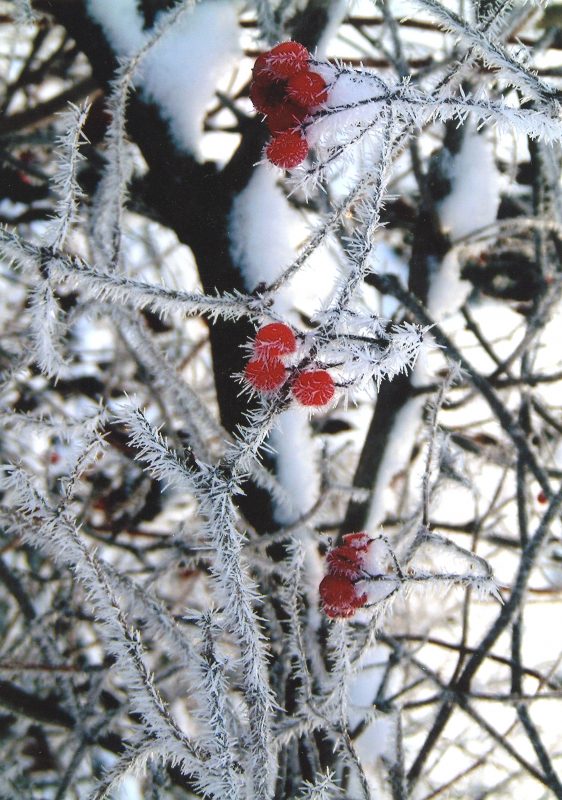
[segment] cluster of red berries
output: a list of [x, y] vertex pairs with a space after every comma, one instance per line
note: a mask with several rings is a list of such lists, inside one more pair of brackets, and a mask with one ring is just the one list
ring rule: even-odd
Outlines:
[[[253, 345], [253, 356], [246, 366], [244, 376], [247, 382], [255, 389], [264, 394], [272, 393], [280, 389], [291, 376], [283, 361], [284, 357], [293, 355], [297, 349], [297, 340], [292, 330], [283, 323], [271, 323], [258, 330]], [[303, 406], [324, 406], [333, 398], [335, 391], [335, 384], [330, 374], [325, 369], [304, 369], [294, 371], [291, 380], [290, 390], [294, 398]]]
[[348, 617], [366, 604], [368, 599], [367, 594], [359, 591], [356, 584], [367, 577], [363, 564], [368, 549], [372, 540], [365, 532], [348, 534], [344, 536], [342, 545], [334, 548], [326, 555], [327, 574], [320, 583], [319, 591], [325, 613], [331, 618]]
[[258, 57], [253, 68], [253, 77], [250, 89], [250, 97], [255, 108], [266, 116], [266, 123], [273, 137], [265, 149], [266, 156], [270, 162], [282, 168], [291, 169], [299, 165], [308, 155], [308, 142], [299, 127], [305, 118], [327, 99], [327, 86], [321, 75], [309, 69], [310, 53], [304, 46], [296, 42], [290, 41], [281, 43]]

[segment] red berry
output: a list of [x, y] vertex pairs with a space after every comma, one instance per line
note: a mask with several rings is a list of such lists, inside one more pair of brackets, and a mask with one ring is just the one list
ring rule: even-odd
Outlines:
[[538, 495], [537, 498], [538, 503], [542, 505], [546, 504], [548, 502], [548, 498], [545, 492], [541, 490]]
[[363, 572], [360, 560], [360, 552], [352, 547], [348, 546], [340, 546], [333, 549], [327, 554], [326, 558], [328, 574], [335, 575], [347, 578], [351, 580], [360, 578]]
[[262, 53], [257, 57], [252, 70], [253, 81], [262, 82], [266, 82], [271, 79], [271, 74], [269, 68], [269, 50], [268, 52]]
[[356, 609], [364, 605], [367, 601], [367, 594], [359, 595], [354, 584], [348, 579], [344, 577], [332, 575], [327, 575], [321, 582], [319, 588], [319, 592], [323, 605], [325, 613], [330, 617], [348, 617], [352, 615]]
[[297, 166], [304, 161], [308, 153], [308, 145], [303, 135], [298, 131], [292, 131], [288, 130], [281, 133], [273, 138], [267, 146], [265, 152], [268, 159], [272, 164], [285, 169], [291, 169]]
[[267, 65], [272, 75], [277, 78], [287, 78], [298, 73], [306, 70], [308, 66], [310, 55], [307, 49], [302, 45], [293, 41], [287, 41], [279, 44], [272, 48], [267, 55]]
[[307, 71], [296, 74], [289, 78], [287, 89], [287, 94], [290, 99], [307, 109], [311, 109], [319, 105], [327, 100], [328, 94], [324, 79], [317, 73]]
[[254, 348], [256, 355], [259, 359], [267, 359], [293, 353], [296, 349], [296, 339], [291, 329], [285, 323], [270, 323], [261, 328], [257, 333], [255, 339]]
[[249, 96], [256, 110], [264, 114], [271, 114], [281, 107], [287, 102], [286, 99], [285, 84], [278, 81], [271, 81], [264, 83], [255, 80], [251, 85]]
[[335, 391], [335, 387], [334, 382], [330, 374], [325, 370], [314, 370], [300, 373], [296, 378], [292, 387], [292, 391], [295, 398], [299, 403], [305, 406], [322, 406], [328, 403], [334, 395]]
[[273, 392], [282, 386], [286, 379], [286, 373], [285, 368], [281, 361], [275, 358], [267, 359], [256, 358], [249, 361], [244, 372], [245, 379], [256, 389], [264, 393]]
[[344, 535], [343, 538], [344, 543], [349, 547], [359, 550], [366, 550], [372, 540], [365, 531], [358, 533], [352, 533]]
[[267, 116], [266, 123], [270, 131], [273, 135], [277, 135], [282, 132], [297, 127], [305, 119], [308, 114], [307, 110], [289, 101], [286, 101], [270, 111]]

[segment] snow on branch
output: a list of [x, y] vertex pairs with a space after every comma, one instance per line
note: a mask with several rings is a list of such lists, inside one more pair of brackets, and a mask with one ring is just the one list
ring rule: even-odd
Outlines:
[[[378, 164], [371, 170], [367, 170], [354, 185], [346, 196], [321, 223], [302, 246], [299, 254], [289, 266], [285, 268], [281, 275], [266, 288], [267, 296], [273, 297], [277, 291], [291, 280], [296, 273], [303, 268], [312, 254], [325, 242], [341, 223], [341, 219], [345, 216], [356, 201], [365, 195], [380, 178], [380, 169]], [[319, 176], [314, 173], [315, 167], [312, 167], [303, 179], [301, 172], [295, 174], [294, 181], [296, 185], [305, 187], [311, 183], [318, 184]]]
[[363, 196], [356, 206], [357, 225], [353, 235], [346, 241], [346, 251], [350, 264], [349, 274], [336, 293], [325, 316], [333, 318], [339, 316], [338, 311], [343, 312], [350, 307], [358, 289], [362, 284], [366, 276], [372, 269], [369, 259], [375, 246], [375, 236], [379, 228], [381, 211], [386, 194], [386, 189], [390, 174], [390, 167], [392, 163], [392, 141], [395, 130], [392, 109], [384, 109], [382, 115], [384, 127], [379, 144], [379, 162], [374, 181], [368, 196]]
[[78, 441], [81, 449], [84, 439], [89, 440], [101, 428], [106, 416], [104, 411], [97, 413], [79, 416], [72, 418], [54, 414], [37, 416], [30, 412], [26, 413], [10, 412], [0, 412], [0, 424], [13, 430], [17, 433], [30, 429], [49, 431], [56, 435], [62, 441], [68, 443]]
[[[144, 99], [157, 105], [163, 118], [169, 123], [171, 135], [180, 149], [196, 158], [201, 159], [201, 138], [206, 110], [215, 93], [219, 79], [233, 67], [241, 52], [238, 37], [236, 6], [228, 0], [215, 0], [211, 3], [197, 3], [193, 0], [181, 0], [168, 11], [164, 11], [157, 15], [155, 25], [149, 33], [145, 30], [141, 13], [130, 0], [122, 0], [118, 8], [105, 0], [88, 0], [89, 13], [102, 27], [112, 47], [122, 63], [110, 102], [115, 115], [114, 128], [115, 135], [110, 135], [116, 146], [124, 139], [117, 135], [124, 123], [127, 97], [133, 82]], [[115, 150], [116, 164], [119, 164], [119, 152]], [[115, 158], [110, 155], [108, 170]], [[126, 176], [120, 174], [121, 183]]]
[[[151, 36], [143, 36], [141, 19], [135, 9], [121, 9], [125, 14], [115, 16], [112, 6], [96, 0], [88, 0], [92, 15], [112, 34], [116, 46], [116, 28], [126, 26], [120, 36], [133, 37], [133, 41], [144, 42], [130, 58], [124, 58], [129, 48], [118, 48], [118, 53], [121, 57], [121, 63], [112, 83], [112, 90], [109, 96], [108, 109], [111, 118], [106, 137], [107, 148], [105, 153], [106, 165], [96, 193], [92, 211], [92, 226], [96, 243], [108, 266], [115, 267], [120, 265], [124, 209], [127, 198], [127, 186], [132, 173], [132, 160], [126, 134], [126, 114], [128, 99], [135, 73], [150, 52], [193, 4], [193, 0], [179, 3], [173, 11], [165, 15]], [[136, 22], [139, 28], [135, 32]]]

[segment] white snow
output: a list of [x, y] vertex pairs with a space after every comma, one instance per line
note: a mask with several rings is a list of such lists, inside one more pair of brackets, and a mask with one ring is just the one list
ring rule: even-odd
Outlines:
[[148, 55], [143, 68], [143, 85], [148, 97], [160, 105], [178, 143], [197, 155], [206, 110], [213, 97], [220, 79], [234, 67], [241, 55], [238, 37], [237, 4], [229, 0], [213, 0], [213, 2], [199, 4], [190, 12], [181, 17], [178, 23]]
[[[354, 743], [355, 747], [364, 769], [374, 797], [384, 796], [384, 780], [380, 779], [385, 772], [380, 763], [381, 758], [393, 762], [396, 757], [396, 721], [390, 714], [381, 714], [373, 717], [373, 705], [379, 686], [387, 665], [388, 651], [379, 645], [375, 645], [368, 648], [361, 660], [361, 665], [349, 683], [348, 704], [348, 717], [350, 728], [354, 728], [366, 717], [372, 717]], [[356, 791], [361, 792], [358, 785]]]
[[472, 130], [466, 130], [459, 153], [452, 159], [450, 177], [452, 184], [451, 192], [439, 203], [438, 211], [442, 227], [454, 241], [495, 222], [500, 200], [500, 176], [495, 162], [491, 143], [485, 134], [479, 134]]
[[349, 4], [348, 0], [336, 0], [327, 5], [328, 22], [324, 27], [314, 55], [319, 59], [327, 57], [327, 51], [333, 40], [336, 37], [342, 22], [349, 10]]
[[271, 434], [270, 443], [276, 453], [276, 471], [277, 477], [291, 501], [291, 506], [276, 504], [275, 515], [278, 522], [287, 524], [309, 511], [317, 499], [319, 488], [318, 459], [318, 447], [312, 436], [306, 409], [296, 407], [288, 409], [280, 414], [278, 425]]
[[442, 319], [444, 315], [449, 315], [455, 312], [464, 304], [470, 293], [472, 286], [470, 282], [461, 278], [461, 266], [457, 250], [451, 249], [446, 254], [442, 260], [436, 273], [432, 277], [428, 293], [427, 306], [429, 312], [432, 317], [438, 320]]
[[[273, 283], [295, 259], [298, 248], [311, 234], [305, 217], [291, 206], [284, 191], [278, 186], [279, 172], [265, 163], [257, 166], [248, 184], [233, 202], [229, 228], [232, 257], [242, 272], [246, 288], [251, 292], [260, 282]], [[278, 313], [289, 314], [297, 308], [310, 316], [316, 313], [328, 299], [338, 278], [338, 267], [334, 256], [325, 248], [318, 248], [312, 255], [305, 266], [284, 286], [276, 294], [274, 308]]]
[[87, 5], [90, 14], [103, 29], [112, 47], [119, 56], [124, 57], [131, 56], [142, 47], [146, 39], [146, 34], [143, 30], [143, 21], [137, 7], [137, 0], [92, 0], [88, 0]]
[[266, 165], [258, 165], [247, 185], [234, 201], [230, 221], [231, 250], [234, 260], [242, 271], [247, 290], [252, 290], [261, 282], [271, 283], [278, 278], [284, 267], [288, 266], [295, 256], [295, 250], [291, 243], [292, 237], [290, 231], [295, 223], [295, 213], [288, 204], [286, 197], [277, 184], [277, 174]]
[[[201, 159], [201, 142], [205, 112], [212, 100], [220, 80], [230, 72], [241, 56], [237, 16], [237, 3], [230, 0], [213, 0], [213, 2], [200, 3], [181, 17], [173, 28], [166, 32], [144, 58], [135, 77], [134, 84], [145, 99], [158, 105], [164, 118], [168, 121], [173, 138], [179, 147]], [[143, 21], [135, 0], [88, 0], [89, 13], [102, 27], [117, 55], [121, 57], [131, 57], [150, 39], [150, 31], [143, 30]]]
[[372, 581], [367, 580], [358, 582], [357, 587], [358, 594], [366, 593], [368, 597], [368, 603], [373, 604], [381, 601], [389, 596], [399, 588], [400, 584], [398, 579], [393, 579], [392, 576], [395, 572], [388, 545], [382, 538], [376, 538], [370, 542], [369, 546], [361, 556], [361, 566], [370, 576], [387, 576], [384, 580]]
[[386, 504], [387, 496], [393, 477], [405, 468], [420, 426], [423, 406], [425, 401], [425, 397], [421, 396], [408, 401], [396, 416], [379, 470], [376, 483], [370, 501], [366, 527], [369, 532], [375, 530], [382, 521], [388, 509]]
[[[485, 134], [479, 134], [469, 128], [465, 133], [460, 150], [451, 161], [449, 177], [452, 185], [450, 193], [438, 204], [438, 212], [443, 230], [449, 235], [453, 243], [495, 222], [500, 201], [501, 177], [496, 166], [491, 143]], [[452, 249], [445, 257], [431, 282], [428, 298], [428, 310], [438, 319], [459, 309], [466, 299], [471, 289], [470, 283], [460, 279], [460, 264], [458, 250]]]

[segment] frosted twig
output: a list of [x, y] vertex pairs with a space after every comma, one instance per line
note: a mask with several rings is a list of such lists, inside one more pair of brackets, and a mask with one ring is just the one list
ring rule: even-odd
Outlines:
[[254, 609], [257, 598], [255, 586], [249, 577], [242, 555], [242, 539], [236, 527], [236, 517], [233, 498], [240, 491], [235, 477], [221, 466], [215, 467], [193, 461], [189, 464], [183, 462], [169, 448], [158, 432], [153, 429], [139, 409], [123, 409], [122, 418], [131, 431], [131, 443], [138, 451], [138, 457], [146, 461], [152, 472], [166, 483], [191, 489], [198, 500], [201, 514], [205, 521], [205, 536], [216, 554], [212, 569], [218, 593], [223, 605], [227, 629], [232, 632], [240, 646], [244, 690], [248, 711], [254, 787], [259, 796], [269, 797], [271, 792], [272, 760], [270, 750], [272, 699], [267, 677], [265, 644]]
[[415, 0], [420, 5], [428, 9], [441, 23], [447, 30], [459, 36], [461, 41], [469, 43], [481, 53], [486, 64], [492, 66], [501, 71], [501, 76], [508, 76], [514, 85], [521, 89], [525, 94], [545, 102], [552, 102], [558, 93], [529, 70], [525, 69], [507, 53], [500, 43], [478, 29], [462, 20], [459, 16], [436, 0]]
[[79, 147], [87, 142], [83, 129], [91, 107], [89, 102], [80, 107], [70, 103], [70, 110], [60, 118], [64, 133], [58, 138], [56, 143], [59, 149], [57, 153], [57, 172], [53, 180], [53, 185], [59, 196], [59, 200], [56, 206], [56, 216], [52, 224], [52, 233], [47, 237], [50, 245], [55, 251], [63, 248], [70, 228], [78, 212], [78, 202], [85, 196], [78, 181], [78, 166], [84, 159]]
[[85, 289], [90, 296], [101, 302], [108, 300], [121, 304], [128, 304], [133, 308], [150, 308], [157, 313], [168, 314], [179, 311], [186, 315], [203, 315], [212, 318], [238, 319], [242, 318], [259, 319], [263, 313], [261, 302], [257, 298], [236, 292], [213, 296], [200, 293], [175, 290], [127, 277], [116, 272], [109, 274], [90, 265], [79, 257], [53, 253], [23, 240], [4, 228], [0, 228], [0, 253], [23, 270], [33, 273], [42, 265], [50, 270], [52, 276], [61, 280], [74, 281]]
[[19, 510], [26, 521], [33, 519], [33, 524], [23, 525], [20, 530], [21, 535], [34, 546], [44, 549], [60, 566], [69, 567], [84, 585], [97, 609], [107, 644], [114, 655], [127, 683], [137, 711], [141, 713], [151, 734], [162, 741], [173, 755], [191, 771], [199, 773], [203, 765], [204, 755], [181, 731], [171, 716], [146, 667], [139, 633], [128, 626], [115, 595], [109, 583], [102, 563], [95, 554], [86, 547], [66, 510], [51, 508], [48, 503], [31, 484], [26, 473], [16, 468], [5, 472], [2, 482], [4, 489], [13, 494]]

